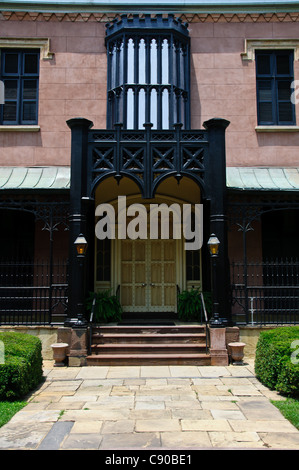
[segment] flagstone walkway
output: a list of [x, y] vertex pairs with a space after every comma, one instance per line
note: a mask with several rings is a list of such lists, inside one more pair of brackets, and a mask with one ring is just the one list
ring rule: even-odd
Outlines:
[[104, 366], [86, 367], [52, 367], [52, 362], [44, 365], [45, 382], [29, 397], [29, 404], [15, 415], [10, 421], [0, 429], [0, 449], [53, 450], [105, 450], [134, 449], [139, 450], [168, 449], [299, 449], [299, 431], [283, 417], [269, 399], [284, 399], [261, 385], [254, 375], [253, 364], [249, 362], [241, 366], [216, 367], [212, 366], [136, 366], [108, 367]]

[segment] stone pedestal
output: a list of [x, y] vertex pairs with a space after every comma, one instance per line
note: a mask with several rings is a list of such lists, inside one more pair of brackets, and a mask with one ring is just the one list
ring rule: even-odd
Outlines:
[[67, 350], [69, 345], [66, 343], [61, 343], [63, 342], [59, 343], [56, 343], [51, 345], [53, 352], [53, 358], [55, 361], [55, 362], [54, 366], [57, 367], [62, 366], [66, 366], [65, 361], [67, 354]]
[[243, 365], [244, 349], [244, 348], [246, 345], [245, 343], [241, 342], [231, 342], [230, 344], [229, 342], [230, 354], [232, 363], [236, 365]]
[[218, 366], [227, 366], [229, 363], [228, 358], [228, 354], [226, 346], [226, 328], [210, 328], [210, 345], [211, 365]]
[[73, 328], [71, 334], [71, 342], [69, 356], [69, 366], [78, 367], [86, 365], [87, 349], [87, 328]]

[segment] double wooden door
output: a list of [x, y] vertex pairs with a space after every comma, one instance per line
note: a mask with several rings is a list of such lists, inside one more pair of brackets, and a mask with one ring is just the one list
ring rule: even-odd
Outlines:
[[176, 299], [176, 240], [133, 240], [127, 239], [121, 241], [121, 301], [124, 311], [146, 312], [157, 311], [175, 311]]

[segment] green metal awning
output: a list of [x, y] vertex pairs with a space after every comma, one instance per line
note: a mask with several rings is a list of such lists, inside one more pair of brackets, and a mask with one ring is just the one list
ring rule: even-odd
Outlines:
[[227, 187], [230, 189], [244, 190], [279, 191], [299, 191], [299, 168], [285, 168], [269, 167], [265, 168], [257, 167], [227, 167], [226, 171]]
[[[226, 172], [227, 185], [228, 189], [242, 190], [281, 191], [299, 191], [299, 168], [285, 168], [269, 167], [265, 168], [257, 167], [227, 167]], [[70, 188], [70, 167], [0, 167], [0, 190], [17, 190], [21, 189], [28, 190], [61, 190]]]
[[0, 167], [0, 190], [10, 190], [29, 189], [40, 190], [45, 189], [49, 190], [54, 189], [58, 190], [70, 188], [70, 167]]

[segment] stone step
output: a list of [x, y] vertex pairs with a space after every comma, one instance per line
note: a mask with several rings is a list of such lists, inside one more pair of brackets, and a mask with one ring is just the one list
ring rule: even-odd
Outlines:
[[180, 343], [205, 343], [206, 334], [202, 333], [163, 333], [165, 334], [157, 333], [156, 334], [150, 333], [130, 333], [126, 334], [114, 333], [108, 334], [110, 333], [97, 333], [92, 336], [92, 341], [96, 344], [125, 342], [128, 343], [173, 343], [171, 342]]
[[92, 330], [92, 343], [87, 361], [87, 365], [138, 365], [143, 364], [156, 365], [163, 364], [184, 365], [191, 364], [210, 365], [210, 357], [207, 353], [206, 344], [206, 330], [204, 325], [194, 324], [170, 325], [153, 325], [104, 325], [99, 327], [95, 326]]
[[147, 354], [132, 355], [130, 354], [114, 354], [110, 355], [91, 355], [87, 357], [87, 365], [92, 366], [110, 366], [116, 365], [120, 366], [139, 365], [211, 365], [211, 360], [209, 354], [178, 354], [174, 355], [168, 354], [155, 354], [157, 355]]
[[121, 334], [132, 334], [136, 333], [141, 334], [163, 334], [170, 333], [168, 334], [181, 333], [191, 333], [196, 334], [205, 333], [205, 325], [176, 325], [172, 326], [164, 325], [131, 325], [121, 326], [117, 325], [107, 326], [99, 326], [101, 327], [93, 326], [93, 335], [98, 333], [103, 334], [110, 334], [114, 333]]
[[163, 343], [150, 343], [152, 344], [146, 343], [143, 344], [139, 343], [133, 344], [125, 343], [111, 343], [109, 344], [96, 344], [92, 345], [91, 349], [92, 353], [97, 355], [104, 354], [133, 354], [137, 355], [142, 354], [163, 354], [163, 353], [176, 355], [186, 353], [190, 354], [205, 353], [205, 344], [176, 343], [168, 343], [170, 344]]

